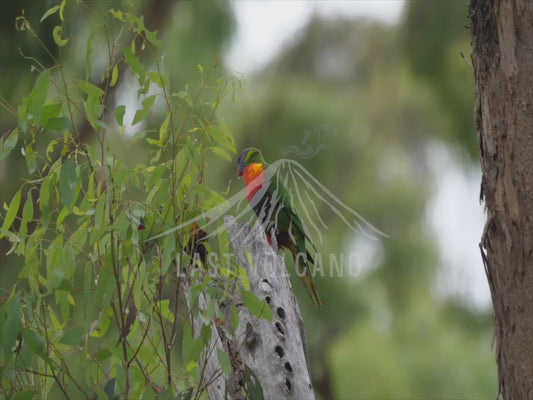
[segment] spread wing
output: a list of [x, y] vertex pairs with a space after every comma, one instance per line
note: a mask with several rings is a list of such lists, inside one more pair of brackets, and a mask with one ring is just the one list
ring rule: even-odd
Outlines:
[[353, 232], [362, 234], [376, 241], [380, 236], [387, 237], [385, 233], [376, 228], [360, 214], [345, 204], [298, 162], [288, 159], [282, 159], [277, 161], [270, 166], [277, 176], [275, 182], [286, 189], [286, 202], [290, 203], [290, 209], [295, 211], [300, 216], [298, 229], [302, 230], [309, 241], [311, 237], [317, 238], [317, 242], [321, 243], [323, 239], [323, 232], [328, 229], [328, 225], [320, 213], [324, 209], [329, 210]]
[[[289, 159], [281, 159], [267, 166], [264, 172], [266, 183], [257, 193], [249, 205], [245, 187], [222, 203], [183, 223], [152, 236], [148, 240], [155, 240], [179, 230], [188, 228], [195, 223], [199, 224], [203, 230], [207, 232], [207, 238], [215, 236], [225, 231], [223, 222], [226, 215], [232, 215], [240, 222], [245, 222], [249, 225], [258, 224], [262, 221], [277, 221], [278, 213], [282, 210], [288, 214], [295, 228], [303, 235], [316, 251], [314, 243], [322, 243], [324, 231], [328, 230], [328, 225], [320, 213], [323, 209], [328, 209], [338, 218], [346, 224], [347, 228], [375, 240], [380, 236], [384, 237], [388, 236], [372, 225], [357, 212], [346, 205], [299, 163]], [[275, 205], [283, 205], [283, 208]]]

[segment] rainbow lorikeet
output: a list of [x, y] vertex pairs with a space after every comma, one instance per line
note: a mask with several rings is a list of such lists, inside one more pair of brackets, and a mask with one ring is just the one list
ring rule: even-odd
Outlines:
[[306, 235], [301, 221], [291, 205], [288, 192], [280, 181], [279, 177], [274, 175], [266, 163], [260, 151], [255, 148], [246, 148], [240, 155], [238, 161], [238, 176], [244, 176], [248, 200], [263, 226], [269, 239], [274, 235], [279, 247], [289, 249], [293, 256], [295, 264], [303, 281], [303, 283], [315, 306], [319, 306], [322, 304], [309, 267], [314, 262], [306, 247], [306, 239], [310, 241], [309, 237]]

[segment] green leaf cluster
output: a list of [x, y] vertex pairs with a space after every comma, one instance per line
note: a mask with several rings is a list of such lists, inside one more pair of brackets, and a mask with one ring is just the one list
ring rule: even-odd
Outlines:
[[[85, 76], [72, 75], [63, 65], [56, 49], [45, 49], [51, 60], [30, 59], [39, 76], [17, 110], [18, 124], [0, 139], [0, 160], [19, 149], [26, 159], [27, 177], [1, 212], [0, 237], [9, 240], [11, 253], [24, 260], [17, 279], [0, 308], [0, 392], [8, 396], [50, 398], [59, 397], [112, 398], [201, 397], [205, 394], [204, 365], [212, 351], [208, 347], [217, 320], [224, 320], [218, 306], [241, 281], [242, 271], [208, 275], [206, 260], [194, 261], [196, 244], [203, 220], [188, 225], [190, 220], [225, 201], [224, 196], [208, 187], [203, 174], [213, 158], [231, 161], [236, 152], [234, 139], [228, 128], [218, 121], [217, 110], [228, 94], [232, 96], [240, 83], [234, 78], [213, 79], [202, 71], [198, 88], [192, 91], [186, 86], [176, 90], [164, 72], [163, 43], [156, 33], [145, 28], [143, 17], [125, 10], [109, 9], [102, 16], [103, 25], [95, 26], [85, 45], [87, 58]], [[58, 15], [61, 22], [52, 31], [55, 46], [67, 50], [72, 44], [62, 28], [72, 14], [74, 4], [63, 1], [44, 12], [40, 22]], [[102, 34], [108, 47], [108, 64], [100, 80], [93, 80], [94, 44]], [[110, 88], [134, 81], [137, 86], [137, 103], [120, 99], [116, 105], [108, 99]], [[246, 291], [245, 302], [258, 317], [269, 318], [271, 310]], [[229, 355], [220, 350], [216, 353], [225, 374], [232, 373]], [[23, 15], [17, 21], [17, 26], [42, 43]], [[133, 160], [128, 155], [137, 145], [148, 149], [147, 156]], [[149, 51], [152, 59], [147, 63], [141, 52]], [[202, 320], [200, 332], [194, 330], [198, 319]], [[130, 124], [125, 117], [129, 111], [134, 117]], [[207, 242], [203, 244], [210, 252], [215, 251]], [[239, 320], [230, 324], [236, 330]]]

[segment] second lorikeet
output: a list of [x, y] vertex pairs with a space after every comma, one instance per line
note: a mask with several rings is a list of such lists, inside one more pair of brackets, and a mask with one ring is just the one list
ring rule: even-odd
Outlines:
[[315, 306], [319, 306], [322, 304], [309, 267], [314, 262], [306, 247], [306, 239], [311, 241], [305, 233], [302, 223], [292, 206], [287, 191], [278, 177], [274, 175], [273, 171], [267, 170], [267, 165], [260, 151], [256, 148], [250, 147], [242, 151], [238, 160], [238, 176], [244, 176], [248, 200], [263, 226], [270, 241], [270, 237], [274, 235], [279, 247], [289, 249], [293, 256], [295, 264], [303, 281], [303, 283]]

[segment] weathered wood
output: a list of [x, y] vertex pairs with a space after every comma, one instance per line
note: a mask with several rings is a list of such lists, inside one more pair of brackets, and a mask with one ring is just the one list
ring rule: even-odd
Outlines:
[[[221, 339], [216, 329], [213, 329], [210, 340], [200, 358], [199, 365], [202, 370], [203, 380], [210, 400], [225, 400], [226, 384], [226, 380], [221, 367], [218, 357], [218, 349], [225, 350]], [[193, 307], [197, 307], [201, 310], [208, 310], [208, 302], [203, 292], [199, 294], [196, 305], [191, 304], [189, 297], [185, 296], [189, 313], [190, 322], [193, 329], [193, 334], [195, 338], [199, 338], [204, 322], [200, 316], [195, 318], [195, 312], [193, 312]], [[180, 282], [184, 293], [188, 293], [190, 286], [190, 280], [187, 278]], [[199, 388], [202, 390], [205, 388]]]
[[487, 207], [487, 219], [480, 247], [492, 296], [494, 311], [496, 349], [500, 391], [505, 399], [533, 399], [533, 133], [533, 2], [529, 0], [470, 0], [470, 14], [472, 30], [473, 60], [476, 82], [476, 122], [478, 131], [482, 177], [481, 195]]
[[[268, 243], [262, 228], [251, 229], [248, 225], [238, 223], [235, 218], [228, 216], [224, 221], [238, 262], [247, 272], [252, 292], [267, 303], [273, 310], [274, 318], [272, 322], [258, 318], [245, 307], [239, 306], [239, 326], [236, 332], [232, 350], [243, 364], [252, 370], [262, 386], [265, 399], [315, 399], [307, 363], [305, 334], [301, 314], [283, 260]], [[249, 265], [246, 250], [253, 256], [253, 265]]]
[[[220, 307], [225, 317], [225, 324], [218, 325], [212, 331], [212, 337], [200, 361], [207, 392], [211, 400], [223, 400], [227, 398], [238, 400], [254, 398], [248, 386], [251, 380], [247, 368], [251, 371], [262, 387], [264, 399], [314, 399], [307, 361], [305, 333], [301, 314], [283, 260], [268, 243], [262, 228], [251, 229], [248, 225], [238, 223], [235, 218], [227, 216], [225, 223], [238, 264], [246, 270], [250, 284], [250, 290], [271, 307], [274, 317], [272, 322], [257, 317], [245, 306], [239, 288], [235, 288]], [[223, 374], [217, 352], [219, 348], [229, 355], [233, 372], [228, 376]], [[201, 318], [193, 318], [194, 313], [190, 312], [195, 338], [200, 335], [203, 322]], [[235, 333], [231, 334], [232, 305], [238, 310], [239, 325]], [[198, 299], [198, 307], [205, 310], [209, 306], [202, 292]], [[246, 252], [254, 259], [250, 266]], [[187, 282], [183, 283], [187, 291]]]
[[[206, 350], [202, 355], [199, 365], [201, 365], [204, 370], [203, 372], [204, 380], [210, 400], [224, 400], [226, 388], [225, 378], [218, 358], [218, 349], [224, 349], [220, 338], [217, 331], [213, 329], [209, 343], [206, 348]], [[202, 318], [196, 318], [193, 320], [194, 336], [199, 337], [203, 323]], [[208, 308], [207, 301], [203, 293], [200, 293], [198, 301], [200, 309], [206, 310]]]

